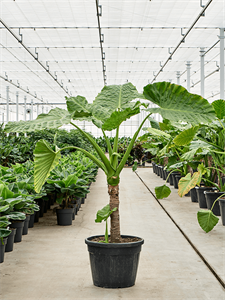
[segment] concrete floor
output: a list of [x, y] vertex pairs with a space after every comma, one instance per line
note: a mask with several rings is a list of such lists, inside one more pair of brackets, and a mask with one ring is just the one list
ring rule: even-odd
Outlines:
[[[49, 211], [29, 232], [27, 236], [23, 236], [23, 241], [14, 245], [14, 251], [5, 255], [5, 262], [0, 265], [1, 274], [0, 285], [0, 300], [33, 300], [52, 299], [56, 300], [89, 299], [121, 299], [182, 300], [187, 299], [192, 300], [225, 299], [225, 291], [170, 219], [162, 209], [137, 176], [132, 170], [127, 168], [122, 171], [120, 190], [120, 202], [121, 230], [122, 234], [136, 235], [144, 238], [145, 242], [142, 249], [136, 285], [130, 288], [122, 289], [104, 289], [93, 286], [90, 269], [88, 254], [84, 239], [89, 236], [104, 233], [105, 224], [94, 223], [96, 211], [108, 203], [108, 199], [106, 181], [103, 172], [99, 171], [96, 182], [92, 184], [91, 191], [71, 227], [56, 226], [56, 216]], [[215, 250], [212, 255], [219, 266], [219, 260], [225, 256], [218, 251], [218, 244], [214, 245], [215, 238], [211, 244], [213, 233], [209, 235], [202, 233], [201, 244], [206, 249], [210, 243]], [[157, 185], [163, 181], [151, 173], [151, 169], [139, 168], [138, 172], [147, 181], [155, 180]], [[188, 217], [179, 217], [179, 208], [175, 208], [175, 214], [186, 231], [193, 222], [192, 211], [189, 212], [190, 222]], [[195, 240], [200, 239], [196, 235]], [[184, 205], [181, 200], [180, 206]], [[224, 240], [221, 234], [220, 239]]]

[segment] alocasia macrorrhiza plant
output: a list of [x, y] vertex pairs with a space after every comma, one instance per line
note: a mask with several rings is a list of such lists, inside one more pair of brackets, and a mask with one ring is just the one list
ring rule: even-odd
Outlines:
[[[67, 102], [67, 110], [57, 108], [53, 109], [47, 114], [42, 114], [38, 116], [36, 120], [15, 122], [9, 122], [5, 128], [6, 132], [25, 132], [49, 128], [57, 128], [66, 124], [71, 124], [81, 132], [90, 142], [98, 154], [98, 158], [85, 150], [74, 146], [97, 164], [106, 174], [110, 199], [111, 220], [110, 237], [112, 242], [121, 242], [119, 215], [119, 190], [120, 174], [128, 158], [134, 143], [144, 123], [152, 113], [160, 113], [163, 118], [170, 119], [177, 122], [181, 121], [188, 122], [195, 124], [200, 122], [205, 123], [215, 118], [215, 113], [213, 109], [205, 99], [200, 96], [191, 94], [184, 88], [180, 86], [166, 82], [159, 82], [145, 86], [143, 94], [139, 94], [134, 86], [130, 83], [122, 85], [115, 85], [105, 86], [95, 99], [92, 104], [88, 103], [86, 99], [81, 96], [66, 98]], [[34, 186], [38, 193], [48, 177], [51, 171], [58, 163], [61, 156], [60, 151], [71, 147], [67, 147], [60, 149], [56, 146], [54, 152], [51, 148], [44, 140], [40, 140], [36, 145], [34, 153], [35, 157]], [[122, 160], [118, 164], [118, 145], [119, 129], [122, 122], [139, 113], [142, 103], [139, 101], [131, 101], [139, 98], [148, 100], [158, 105], [160, 107], [148, 109], [149, 113], [143, 121], [133, 136]], [[82, 120], [90, 121], [99, 128], [101, 128], [109, 151], [109, 159], [90, 135], [85, 132], [70, 120]], [[111, 131], [116, 130], [113, 147], [110, 144], [109, 140], [106, 136], [105, 131]], [[116, 206], [117, 210], [113, 211]]]

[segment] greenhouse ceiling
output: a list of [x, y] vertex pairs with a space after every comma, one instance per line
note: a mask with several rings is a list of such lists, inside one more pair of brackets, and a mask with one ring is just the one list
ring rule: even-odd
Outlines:
[[[115, 0], [84, 0], [80, 1], [72, 0], [2, 0], [0, 6], [0, 61], [0, 83], [1, 104], [5, 104], [7, 96], [7, 86], [11, 103], [15, 103], [17, 91], [20, 104], [27, 96], [27, 102], [33, 101], [40, 104], [48, 104], [49, 108], [63, 105], [66, 96], [83, 95], [91, 102], [104, 85], [121, 84], [128, 82], [132, 82], [140, 92], [146, 84], [158, 81], [169, 81], [182, 84], [186, 88], [189, 81], [191, 92], [201, 94], [201, 53], [204, 58], [204, 69], [205, 85], [204, 96], [210, 101], [220, 98], [220, 68], [221, 60], [220, 37], [225, 27], [225, 0], [219, 0]], [[186, 77], [190, 71], [190, 81]]]

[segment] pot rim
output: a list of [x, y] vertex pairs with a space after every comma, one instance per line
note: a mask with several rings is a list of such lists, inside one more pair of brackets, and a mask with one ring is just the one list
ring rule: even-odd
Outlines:
[[203, 194], [208, 194], [213, 193], [214, 194], [215, 193], [219, 195], [219, 194], [222, 195], [220, 194], [225, 194], [225, 192], [221, 192], [218, 190], [207, 190], [203, 192], [205, 193]]
[[[144, 244], [144, 239], [141, 238], [136, 236], [126, 235], [121, 235], [121, 237], [139, 238], [141, 240], [139, 241], [127, 243], [102, 243], [94, 241], [91, 241], [91, 239], [98, 237], [104, 237], [104, 235], [93, 235], [95, 236], [91, 236], [85, 239], [85, 243], [90, 246], [92, 246], [104, 248], [128, 248], [138, 246]], [[110, 238], [110, 235], [109, 236]]]

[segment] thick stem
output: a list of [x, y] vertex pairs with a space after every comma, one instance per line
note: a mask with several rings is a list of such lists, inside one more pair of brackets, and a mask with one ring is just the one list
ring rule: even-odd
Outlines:
[[117, 208], [117, 210], [115, 211], [110, 215], [111, 219], [111, 226], [110, 231], [111, 243], [119, 243], [121, 242], [120, 229], [119, 210], [119, 185], [114, 186], [110, 185], [108, 185], [108, 191], [110, 198], [110, 210], [113, 210], [116, 206]]

